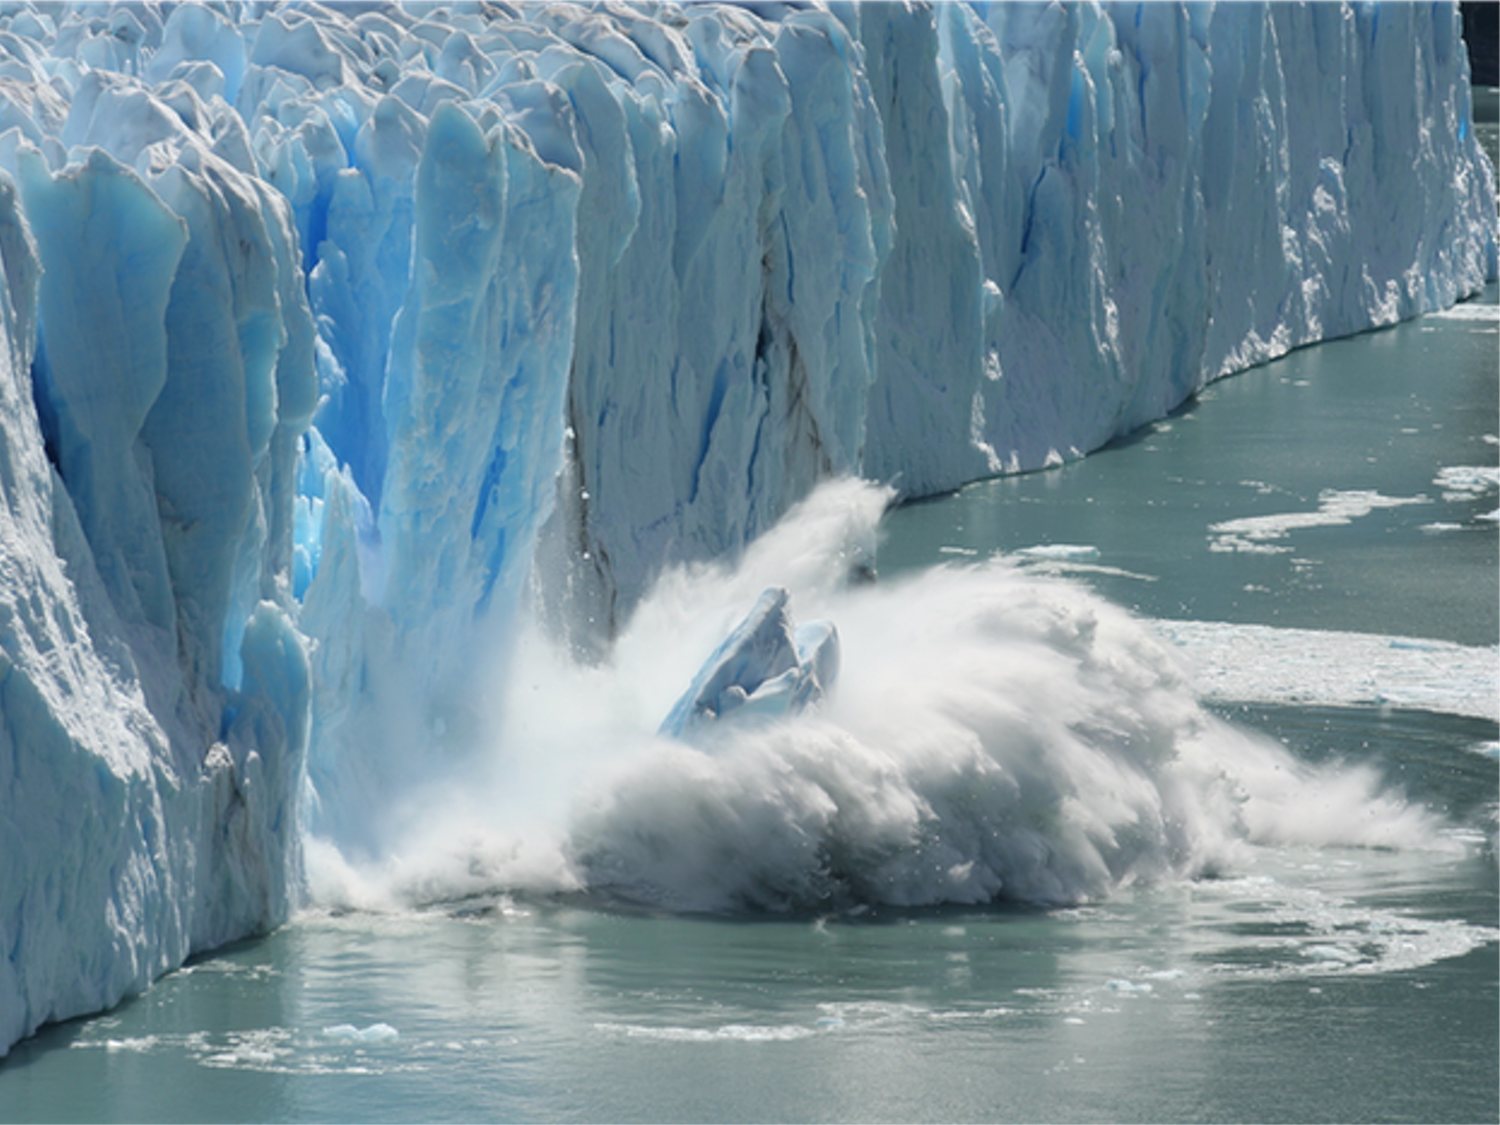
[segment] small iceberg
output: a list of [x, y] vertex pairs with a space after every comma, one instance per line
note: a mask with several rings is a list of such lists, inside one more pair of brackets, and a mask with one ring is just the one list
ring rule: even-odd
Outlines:
[[363, 1028], [358, 1028], [351, 1024], [342, 1024], [324, 1028], [323, 1034], [327, 1039], [364, 1044], [380, 1044], [393, 1042], [399, 1039], [399, 1032], [388, 1023], [378, 1022]]
[[687, 740], [694, 731], [733, 715], [737, 721], [753, 717], [772, 718], [797, 713], [824, 696], [838, 675], [840, 657], [838, 631], [830, 621], [814, 621], [795, 628], [787, 610], [789, 592], [783, 587], [770, 587], [761, 594], [753, 609], [727, 636], [698, 671], [686, 692], [679, 698], [659, 727], [659, 734]]

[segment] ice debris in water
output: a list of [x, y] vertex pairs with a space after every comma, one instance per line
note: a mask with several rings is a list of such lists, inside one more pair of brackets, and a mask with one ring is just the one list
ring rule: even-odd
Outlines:
[[1015, 557], [1027, 561], [1041, 560], [1046, 561], [1084, 561], [1097, 559], [1100, 553], [1097, 547], [1090, 545], [1058, 544], [1044, 544], [1017, 549], [1012, 553]]
[[384, 1044], [394, 1042], [399, 1039], [399, 1032], [389, 1024], [382, 1022], [377, 1022], [362, 1029], [350, 1024], [341, 1024], [323, 1028], [323, 1034], [326, 1038], [339, 1041], [363, 1044]]
[[799, 712], [825, 695], [837, 677], [840, 659], [838, 631], [830, 621], [813, 621], [795, 629], [787, 609], [790, 593], [783, 587], [766, 588], [749, 614], [730, 632], [697, 673], [685, 694], [676, 702], [658, 730], [661, 734], [683, 739], [708, 724], [733, 716], [738, 720], [754, 716], [770, 718]]
[[1444, 501], [1470, 500], [1500, 487], [1500, 467], [1487, 465], [1481, 466], [1460, 465], [1440, 468], [1433, 483], [1442, 489]]

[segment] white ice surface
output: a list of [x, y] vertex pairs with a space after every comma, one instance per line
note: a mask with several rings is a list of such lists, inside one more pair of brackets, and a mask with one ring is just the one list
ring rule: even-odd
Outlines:
[[1500, 720], [1500, 649], [1394, 636], [1207, 622], [1159, 620], [1152, 622], [1154, 630], [1176, 648], [1191, 672], [1193, 685], [1206, 699], [1296, 705], [1382, 705]]

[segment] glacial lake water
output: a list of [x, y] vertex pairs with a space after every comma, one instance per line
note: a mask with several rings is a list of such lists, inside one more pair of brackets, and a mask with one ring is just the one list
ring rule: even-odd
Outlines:
[[1084, 460], [1044, 473], [987, 482], [889, 514], [879, 560], [881, 575], [1008, 552], [1088, 585], [1150, 620], [1214, 623], [1217, 660], [1305, 664], [1309, 697], [1244, 667], [1214, 705], [1236, 721], [1272, 733], [1303, 759], [1362, 761], [1445, 819], [1446, 851], [1266, 846], [1220, 878], [1141, 886], [1074, 908], [879, 909], [827, 917], [685, 917], [501, 897], [411, 914], [309, 914], [267, 938], [208, 955], [109, 1014], [48, 1028], [0, 1062], [0, 1120], [1035, 1120], [1495, 1120], [1500, 1114], [1500, 922], [1496, 864], [1497, 730], [1494, 718], [1360, 702], [1356, 670], [1361, 637], [1422, 668], [1425, 641], [1489, 647], [1497, 642], [1496, 535], [1497, 323], [1492, 288], [1482, 306], [1308, 349], [1213, 386], [1185, 411]]

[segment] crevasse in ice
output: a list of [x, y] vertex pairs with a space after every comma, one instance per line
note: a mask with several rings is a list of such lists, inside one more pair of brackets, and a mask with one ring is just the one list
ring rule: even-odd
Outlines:
[[663, 563], [735, 552], [824, 476], [861, 473], [914, 495], [1074, 457], [1170, 409], [1207, 381], [1299, 346], [1453, 303], [1497, 272], [1492, 179], [1470, 131], [1467, 67], [1455, 8], [1423, 5], [662, 5], [118, 5], [6, 4], [0, 21], [0, 890], [0, 1050], [43, 1022], [108, 1005], [198, 950], [278, 923], [292, 905], [303, 826], [352, 853], [376, 851], [385, 800], [465, 743], [469, 670], [501, 656], [540, 557], [539, 593], [584, 640], [606, 638]]

